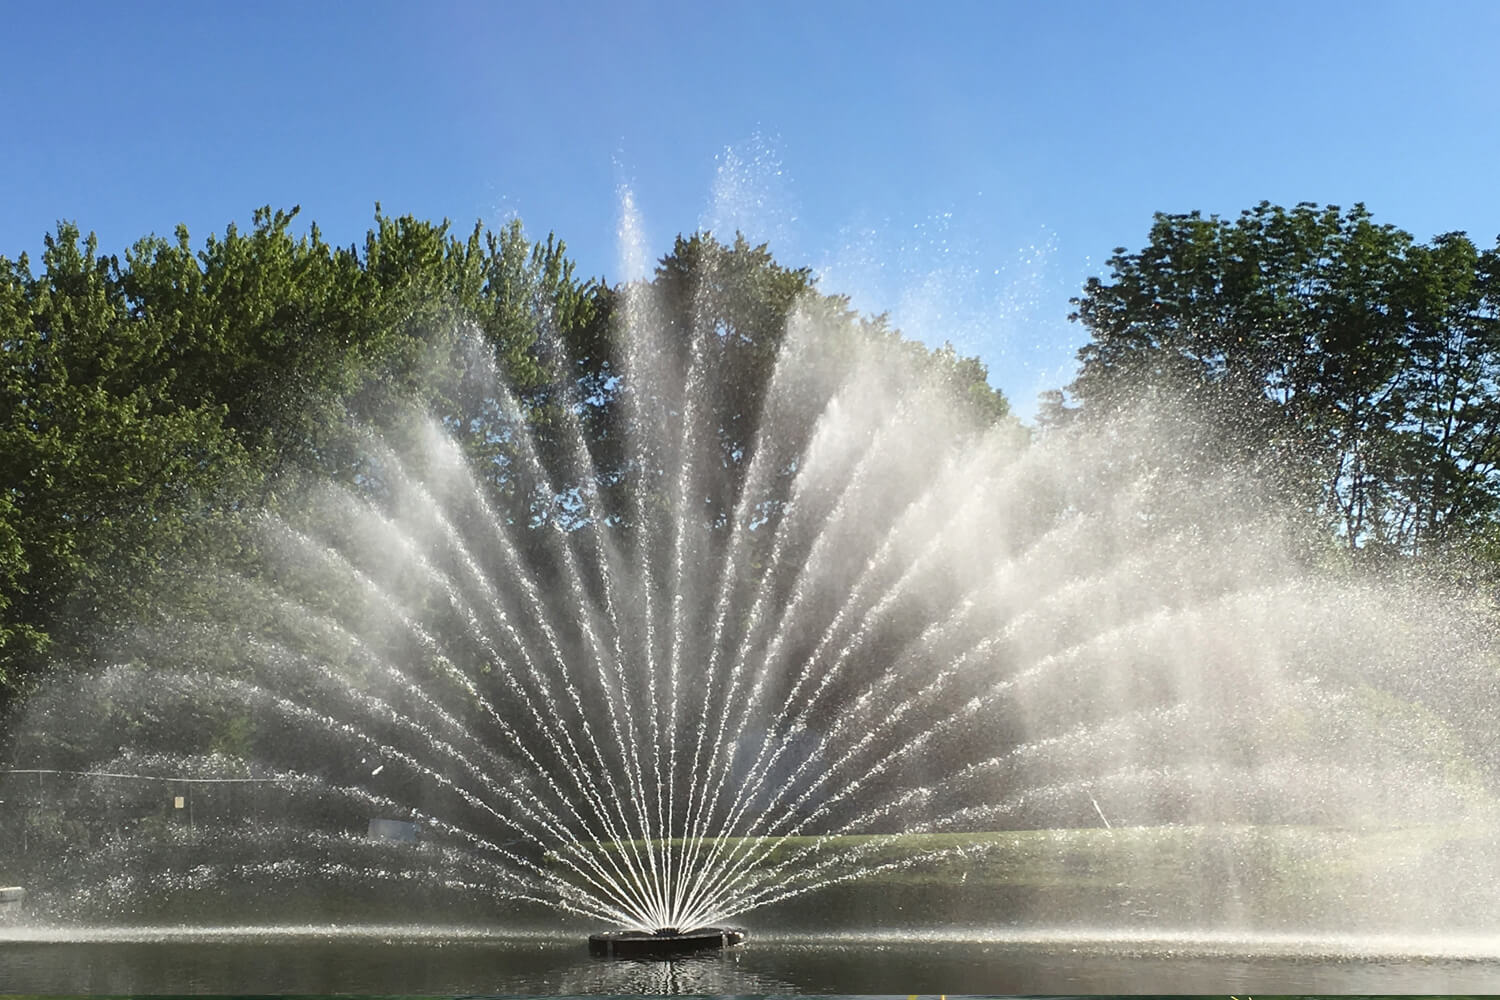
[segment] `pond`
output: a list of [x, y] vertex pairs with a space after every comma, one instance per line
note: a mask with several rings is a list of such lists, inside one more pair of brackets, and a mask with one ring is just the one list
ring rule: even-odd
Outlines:
[[912, 937], [889, 931], [813, 938], [760, 931], [744, 946], [721, 953], [668, 962], [592, 958], [582, 938], [458, 928], [281, 927], [180, 930], [169, 928], [99, 929], [0, 929], [0, 991], [13, 993], [174, 994], [624, 994], [1199, 993], [1467, 993], [1491, 991], [1500, 979], [1500, 949], [1492, 938], [1234, 936], [1230, 934], [1039, 932], [1004, 929]]

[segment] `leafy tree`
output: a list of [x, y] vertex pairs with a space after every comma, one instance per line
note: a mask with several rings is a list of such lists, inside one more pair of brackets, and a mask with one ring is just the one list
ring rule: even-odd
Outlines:
[[[740, 233], [727, 245], [706, 232], [678, 238], [671, 253], [663, 257], [649, 286], [631, 290], [614, 300], [633, 297], [646, 322], [665, 332], [671, 356], [656, 360], [655, 377], [673, 387], [685, 386], [696, 364], [700, 380], [675, 400], [661, 387], [625, 385], [625, 391], [653, 395], [651, 401], [636, 404], [642, 410], [661, 405], [674, 412], [690, 403], [700, 410], [695, 418], [714, 429], [708, 440], [712, 453], [699, 461], [723, 469], [723, 479], [709, 504], [714, 522], [723, 524], [743, 485], [743, 475], [756, 448], [766, 398], [777, 363], [808, 364], [810, 359], [786, 358], [783, 348], [791, 323], [809, 324], [825, 362], [850, 359], [859, 349], [876, 346], [887, 351], [887, 363], [910, 378], [941, 382], [981, 425], [1011, 420], [1007, 400], [987, 383], [987, 371], [977, 359], [959, 357], [949, 345], [934, 351], [901, 337], [883, 317], [862, 317], [851, 308], [847, 297], [819, 292], [809, 268], [790, 269], [775, 262], [766, 245], [753, 246]], [[815, 412], [807, 412], [799, 425], [803, 434], [810, 431]], [[777, 443], [782, 449], [799, 447], [794, 433]], [[617, 344], [629, 344], [633, 336], [627, 328], [615, 337]]]
[[[38, 276], [25, 256], [0, 266], [0, 686], [0, 709], [58, 661], [86, 661], [109, 627], [147, 620], [162, 604], [191, 605], [197, 584], [176, 566], [255, 567], [255, 541], [242, 516], [279, 503], [303, 474], [381, 488], [359, 437], [361, 424], [398, 434], [413, 407], [438, 416], [469, 450], [503, 516], [536, 528], [530, 560], [545, 574], [561, 535], [599, 518], [627, 525], [640, 509], [629, 498], [653, 489], [664, 503], [680, 456], [643, 455], [629, 446], [628, 421], [653, 408], [700, 422], [701, 466], [717, 469], [704, 510], [707, 531], [724, 527], [744, 480], [769, 382], [794, 315], [814, 315], [828, 357], [879, 342], [897, 368], [947, 385], [983, 422], [1009, 419], [1004, 398], [988, 386], [980, 363], [904, 341], [881, 320], [857, 316], [843, 298], [818, 294], [808, 270], [786, 268], [741, 237], [725, 246], [706, 233], [679, 239], [650, 282], [618, 287], [578, 279], [561, 240], [529, 241], [518, 223], [457, 238], [446, 224], [386, 215], [378, 209], [362, 247], [331, 247], [314, 224], [301, 236], [292, 231], [298, 211], [257, 210], [247, 232], [232, 225], [195, 249], [186, 230], [138, 241], [118, 260], [69, 223], [47, 238]], [[666, 345], [664, 357], [639, 357], [647, 343]]]
[[1402, 493], [1409, 498], [1403, 529], [1424, 544], [1441, 548], [1475, 533], [1477, 525], [1489, 531], [1500, 508], [1496, 476], [1500, 453], [1500, 282], [1500, 251], [1481, 253], [1462, 235], [1448, 234], [1410, 252], [1407, 297], [1413, 304], [1408, 321], [1407, 360], [1395, 380], [1395, 390], [1405, 412], [1396, 449], [1396, 477]]
[[0, 610], [6, 617], [0, 628], [0, 691], [18, 690], [43, 669], [43, 656], [76, 656], [93, 642], [100, 623], [145, 610], [163, 556], [188, 541], [200, 526], [180, 515], [215, 507], [220, 488], [238, 476], [243, 455], [224, 429], [222, 408], [208, 403], [182, 408], [171, 397], [171, 370], [159, 362], [163, 344], [157, 328], [133, 322], [114, 258], [98, 256], [95, 241], [64, 224], [46, 243], [41, 276], [32, 276], [28, 260], [0, 261], [3, 271], [3, 395], [0, 399], [0, 456], [5, 492]]
[[1157, 215], [1144, 250], [1115, 250], [1109, 279], [1089, 278], [1072, 317], [1090, 332], [1076, 380], [1044, 408], [1044, 423], [1108, 412], [1154, 391], [1180, 401], [1217, 430], [1212, 447], [1230, 459], [1258, 461], [1277, 473], [1277, 486], [1322, 511], [1348, 548], [1368, 552], [1415, 553], [1482, 526], [1500, 496], [1491, 456], [1496, 364], [1493, 254], [1480, 254], [1462, 234], [1449, 234], [1423, 246], [1395, 226], [1377, 225], [1362, 204], [1349, 211], [1303, 203], [1290, 210], [1264, 203], [1231, 221], [1197, 214]]
[[382, 423], [411, 405], [459, 414], [464, 356], [489, 353], [514, 384], [527, 388], [540, 383], [534, 351], [545, 316], [569, 316], [583, 297], [559, 241], [531, 247], [517, 224], [496, 235], [476, 227], [466, 241], [449, 236], [446, 225], [378, 215], [362, 251], [329, 247], [315, 226], [300, 238], [289, 229], [297, 213], [257, 210], [248, 234], [232, 226], [194, 252], [187, 232], [140, 240], [120, 259], [99, 254], [95, 240], [68, 223], [46, 239], [41, 275], [33, 275], [28, 259], [0, 260], [0, 503], [0, 708], [55, 661], [85, 658], [107, 624], [144, 618], [169, 584], [170, 567], [196, 559], [253, 560], [236, 515], [273, 499], [283, 477], [298, 470], [351, 479], [363, 468], [353, 425]]

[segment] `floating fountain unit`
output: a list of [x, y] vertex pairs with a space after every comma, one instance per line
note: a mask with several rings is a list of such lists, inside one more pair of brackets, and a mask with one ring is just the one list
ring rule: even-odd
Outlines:
[[721, 949], [737, 945], [745, 939], [747, 933], [741, 929], [706, 927], [684, 932], [672, 927], [665, 927], [652, 932], [631, 930], [602, 932], [590, 935], [589, 948], [592, 955], [606, 957], [664, 959], [695, 952]]

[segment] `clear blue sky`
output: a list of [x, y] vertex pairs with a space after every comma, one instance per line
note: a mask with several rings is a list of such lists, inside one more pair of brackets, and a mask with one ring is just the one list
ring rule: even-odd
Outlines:
[[1081, 332], [1066, 321], [1067, 300], [1117, 245], [1139, 247], [1155, 210], [1234, 214], [1258, 202], [1367, 203], [1378, 218], [1425, 237], [1460, 229], [1489, 246], [1500, 228], [1500, 2], [997, 2], [500, 3], [11, 3], [4, 5], [5, 143], [0, 149], [0, 254], [34, 251], [59, 218], [97, 232], [107, 251], [185, 221], [197, 242], [260, 205], [300, 206], [337, 243], [360, 240], [378, 199], [388, 211], [496, 224], [518, 215], [534, 237], [556, 230], [588, 273], [622, 277], [616, 245], [621, 185], [633, 189], [656, 257], [677, 233], [708, 225], [746, 228], [785, 263], [811, 266], [866, 311], [889, 311], [906, 331], [980, 355], [1022, 414], [1031, 413], [1037, 391], [1067, 381]]

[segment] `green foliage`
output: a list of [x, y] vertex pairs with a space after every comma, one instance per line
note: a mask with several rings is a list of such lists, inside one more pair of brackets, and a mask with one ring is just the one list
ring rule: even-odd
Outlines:
[[[711, 327], [712, 414], [727, 506], [737, 487], [787, 324], [798, 309], [817, 314], [831, 337], [898, 344], [897, 362], [946, 382], [986, 421], [1009, 418], [1004, 399], [987, 385], [979, 362], [902, 341], [880, 321], [857, 317], [844, 299], [817, 294], [808, 270], [785, 268], [741, 238], [726, 246], [705, 233], [679, 240], [645, 289], [580, 280], [561, 240], [529, 241], [518, 223], [455, 237], [446, 224], [385, 215], [378, 207], [362, 246], [331, 247], [315, 225], [295, 233], [297, 211], [256, 210], [246, 232], [233, 225], [195, 249], [185, 228], [138, 241], [118, 260], [66, 222], [47, 238], [36, 275], [27, 257], [0, 260], [0, 688], [0, 711], [59, 663], [88, 664], [96, 649], [130, 656], [132, 629], [168, 613], [192, 615], [194, 607], [230, 608], [257, 635], [268, 626], [254, 596], [230, 581], [257, 571], [255, 513], [278, 508], [311, 476], [380, 489], [361, 437], [368, 427], [399, 435], [413, 409], [439, 416], [484, 470], [500, 515], [537, 526], [573, 527], [591, 514], [624, 516], [629, 457], [624, 446], [624, 399], [655, 390], [623, 379], [633, 302], [671, 332], [679, 375], [695, 332]], [[548, 475], [537, 481], [516, 459], [516, 421], [526, 422]], [[232, 664], [233, 639], [195, 654]], [[589, 462], [577, 461], [580, 434]]]
[[[692, 345], [708, 354], [698, 364], [715, 376], [711, 391], [695, 399], [710, 410], [696, 418], [709, 421], [716, 431], [715, 463], [727, 470], [725, 494], [711, 502], [722, 518], [742, 484], [742, 474], [756, 446], [755, 435], [777, 363], [810, 364], [809, 359], [784, 360], [782, 347], [791, 323], [804, 323], [814, 330], [823, 359], [852, 358], [857, 352], [873, 348], [885, 351], [884, 361], [907, 377], [941, 383], [949, 397], [964, 405], [979, 425], [1010, 421], [1009, 407], [1002, 394], [987, 385], [987, 371], [977, 358], [962, 358], [949, 346], [934, 350], [902, 338], [882, 317], [866, 318], [851, 310], [847, 297], [820, 293], [809, 269], [790, 269], [776, 263], [765, 245], [753, 246], [739, 233], [731, 244], [721, 243], [710, 234], [679, 237], [671, 254], [661, 260], [649, 289], [640, 290], [640, 299], [653, 321], [671, 331], [678, 355], [663, 366], [679, 379], [687, 377]], [[808, 413], [802, 429], [810, 428], [814, 414]]]
[[44, 654], [71, 656], [88, 643], [96, 623], [143, 609], [163, 556], [183, 544], [199, 527], [180, 513], [214, 508], [215, 491], [237, 477], [242, 455], [222, 428], [222, 409], [209, 403], [183, 407], [172, 396], [173, 372], [161, 363], [162, 343], [159, 328], [134, 321], [114, 259], [96, 256], [96, 244], [65, 224], [46, 241], [42, 275], [33, 277], [27, 260], [4, 261], [3, 368], [6, 391], [0, 399], [0, 476], [7, 485], [1, 534], [0, 623], [0, 686], [22, 686]]
[[1290, 210], [1263, 203], [1232, 221], [1195, 214], [1157, 216], [1145, 248], [1133, 254], [1119, 248], [1110, 260], [1110, 279], [1089, 279], [1072, 318], [1084, 325], [1091, 339], [1079, 353], [1082, 368], [1067, 392], [1077, 410], [1055, 395], [1043, 417], [1053, 423], [1084, 413], [1105, 413], [1154, 391], [1181, 400], [1221, 431], [1214, 445], [1231, 457], [1260, 456], [1266, 468], [1279, 468], [1280, 488], [1321, 510], [1346, 546], [1365, 553], [1417, 554], [1451, 546], [1485, 527], [1500, 508], [1500, 481], [1494, 476], [1500, 413], [1500, 299], [1495, 282], [1497, 251], [1482, 253], [1462, 234], [1449, 234], [1422, 245], [1396, 227], [1376, 224], [1362, 204], [1348, 211], [1303, 203]]
[[448, 237], [446, 226], [379, 214], [361, 252], [328, 246], [315, 226], [301, 238], [289, 231], [296, 213], [261, 209], [247, 234], [233, 226], [195, 252], [181, 227], [173, 241], [152, 237], [137, 242], [120, 263], [67, 223], [46, 240], [41, 274], [33, 276], [28, 260], [0, 260], [0, 462], [6, 489], [0, 496], [0, 706], [58, 660], [86, 660], [105, 629], [150, 619], [170, 594], [187, 601], [198, 585], [178, 567], [210, 562], [228, 571], [255, 560], [242, 516], [272, 502], [291, 472], [352, 478], [362, 471], [355, 426], [380, 422], [409, 405], [451, 409], [460, 389], [452, 373], [474, 323], [504, 364], [525, 381], [540, 299], [550, 293], [575, 311], [578, 289], [555, 241], [548, 241], [518, 273], [510, 261], [532, 254], [518, 226], [485, 240], [478, 227], [466, 242]]

